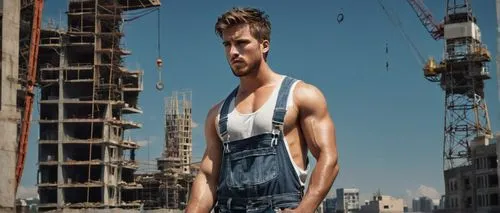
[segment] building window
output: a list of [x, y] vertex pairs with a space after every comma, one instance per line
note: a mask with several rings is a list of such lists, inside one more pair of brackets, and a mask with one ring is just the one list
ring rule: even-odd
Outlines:
[[466, 202], [467, 200], [466, 204], [466, 208], [471, 208], [472, 206], [472, 197], [467, 197]]
[[469, 189], [471, 189], [470, 180], [469, 178], [465, 178], [464, 181], [465, 188], [468, 190]]
[[479, 208], [480, 207], [484, 206], [483, 203], [483, 196], [479, 195], [477, 195], [477, 200]]
[[494, 188], [498, 187], [498, 175], [496, 174], [491, 174], [493, 175], [488, 175], [488, 182], [489, 186], [487, 187]]
[[495, 156], [489, 156], [488, 159], [488, 165], [490, 169], [496, 169], [498, 165], [497, 164], [497, 157]]

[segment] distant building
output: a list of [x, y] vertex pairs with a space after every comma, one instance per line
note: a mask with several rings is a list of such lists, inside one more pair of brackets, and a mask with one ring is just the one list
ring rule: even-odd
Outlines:
[[360, 208], [359, 197], [359, 189], [355, 188], [340, 188], [336, 190], [337, 200], [337, 205], [336, 212], [339, 213], [353, 213], [358, 212]]
[[316, 210], [315, 213], [324, 213], [324, 204], [322, 201]]
[[434, 212], [439, 213], [466, 213], [470, 212], [479, 213], [487, 213], [500, 212], [500, 193], [498, 169], [498, 154], [499, 150], [498, 145], [499, 136], [498, 135], [492, 140], [488, 137], [478, 137], [473, 141], [471, 141], [471, 164], [451, 169], [444, 171], [445, 183], [445, 192], [444, 201], [440, 202], [444, 205], [444, 209], [439, 209]]
[[16, 199], [15, 204], [16, 208], [16, 212], [19, 213], [29, 213], [30, 211], [29, 212], [29, 207], [24, 199]]
[[427, 197], [421, 197], [419, 198], [413, 199], [412, 204], [412, 211], [414, 212], [431, 213], [433, 209], [433, 200]]
[[367, 205], [361, 206], [359, 213], [403, 213], [404, 211], [404, 203], [403, 199], [391, 197], [392, 196], [382, 195], [375, 195], [373, 198]]
[[337, 198], [327, 198], [323, 203], [323, 213], [335, 213], [336, 211]]
[[26, 199], [16, 199], [15, 201], [16, 211], [14, 212], [19, 213], [33, 213], [38, 212], [37, 209], [37, 207], [39, 203], [39, 199], [37, 198], [28, 198]]
[[445, 195], [442, 195], [440, 200], [439, 201], [439, 205], [438, 209], [445, 209]]
[[191, 163], [191, 166], [190, 171], [192, 176], [195, 177], [197, 176], [200, 170], [201, 162], [197, 162], [195, 163]]

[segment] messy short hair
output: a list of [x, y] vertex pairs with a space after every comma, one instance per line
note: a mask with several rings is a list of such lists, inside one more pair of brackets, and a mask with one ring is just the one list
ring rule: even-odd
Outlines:
[[248, 24], [252, 35], [255, 38], [259, 41], [267, 40], [270, 41], [271, 28], [271, 24], [269, 20], [269, 16], [265, 12], [255, 8], [251, 8], [247, 7], [243, 8], [237, 8], [235, 7], [221, 15], [217, 20], [215, 27], [216, 34], [222, 39], [222, 32], [227, 29], [241, 24]]

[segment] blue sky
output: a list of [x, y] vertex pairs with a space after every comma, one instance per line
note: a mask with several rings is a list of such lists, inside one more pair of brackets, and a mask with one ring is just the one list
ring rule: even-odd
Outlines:
[[[143, 123], [143, 129], [130, 131], [132, 137], [140, 141], [152, 139], [151, 143], [138, 151], [138, 158], [145, 162], [159, 156], [163, 148], [163, 99], [175, 90], [191, 89], [194, 121], [200, 125], [193, 130], [193, 151], [195, 160], [199, 160], [205, 147], [202, 126], [208, 109], [227, 95], [238, 82], [228, 67], [221, 42], [214, 32], [214, 26], [217, 16], [233, 6], [253, 6], [263, 9], [269, 14], [272, 25], [271, 49], [269, 63], [275, 71], [301, 79], [320, 88], [325, 95], [337, 129], [337, 140], [341, 169], [333, 188], [346, 187], [358, 187], [366, 197], [380, 188], [383, 193], [395, 196], [405, 196], [408, 190], [415, 191], [421, 185], [435, 188], [439, 193], [444, 193], [442, 170], [442, 151], [444, 108], [444, 94], [437, 84], [429, 82], [423, 78], [422, 70], [407, 42], [390, 22], [376, 1], [321, 0], [307, 2], [301, 1], [226, 0], [216, 1], [164, 1], [161, 10], [161, 52], [164, 63], [163, 76], [165, 87], [164, 91], [157, 91], [154, 86], [158, 77], [155, 67], [157, 52], [157, 15], [153, 13], [126, 24], [124, 45], [133, 52], [126, 60], [130, 68], [140, 67], [145, 70], [144, 91], [140, 97], [140, 105], [145, 113], [130, 118]], [[441, 58], [444, 41], [435, 41], [428, 34], [407, 2], [399, 0], [384, 0], [386, 6], [397, 13], [405, 29], [425, 57], [430, 56]], [[495, 9], [493, 1], [473, 1], [473, 8], [481, 28], [483, 41], [495, 57]], [[38, 125], [34, 122], [30, 139], [28, 155], [22, 182], [24, 187], [32, 187], [36, 182], [36, 170]], [[498, 130], [499, 111], [494, 63], [490, 63], [490, 71], [493, 78], [486, 83], [486, 95], [493, 131]], [[66, 1], [46, 0], [43, 20], [65, 21]], [[445, 1], [425, 1], [436, 18], [443, 17]], [[389, 47], [389, 72], [385, 68], [386, 59], [385, 48], [386, 42]], [[335, 19], [341, 9], [345, 15], [344, 21], [339, 25]], [[38, 119], [38, 109], [32, 119]]]

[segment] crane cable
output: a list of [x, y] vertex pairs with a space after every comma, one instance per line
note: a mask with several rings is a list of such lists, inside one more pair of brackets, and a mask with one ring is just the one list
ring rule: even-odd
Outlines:
[[150, 10], [143, 11], [137, 15], [131, 18], [125, 19], [124, 18], [124, 22], [128, 22], [133, 21], [144, 16], [157, 10], [159, 10], [159, 8], [154, 8], [152, 9], [148, 9]]
[[161, 58], [160, 43], [161, 37], [160, 33], [161, 29], [160, 30], [161, 22], [161, 12], [160, 14], [161, 7], [160, 7], [148, 10], [138, 13], [134, 16], [132, 18], [124, 19], [124, 22], [130, 22], [140, 18], [151, 13], [155, 11], [157, 11], [157, 47], [158, 55], [156, 61], [156, 65], [159, 77], [157, 82], [155, 86], [156, 86], [156, 89], [160, 91], [163, 90], [164, 86], [163, 81], [162, 83], [161, 69], [163, 65], [163, 62]]
[[399, 17], [393, 13], [395, 17], [391, 16], [391, 13], [387, 10], [382, 1], [383, 0], [377, 0], [379, 4], [387, 16], [390, 21], [395, 27], [399, 29], [401, 33], [410, 46], [413, 51], [415, 58], [420, 64], [420, 65], [424, 65], [425, 60], [421, 53], [418, 49], [417, 47], [408, 35], [404, 30], [402, 24], [402, 23]]
[[385, 67], [386, 65], [386, 71], [389, 71], [389, 53], [388, 42], [386, 42], [385, 50], [386, 58], [386, 62]]
[[163, 62], [161, 58], [161, 47], [160, 43], [161, 39], [161, 28], [160, 30], [161, 25], [160, 23], [161, 19], [160, 14], [161, 16], [160, 9], [161, 8], [158, 8], [157, 17], [158, 15], [157, 26], [157, 45], [158, 57], [156, 61], [157, 69], [159, 77], [158, 76], [158, 81], [156, 84], [156, 89], [159, 91], [163, 90], [164, 86], [163, 81], [162, 83], [161, 69], [163, 65]]

